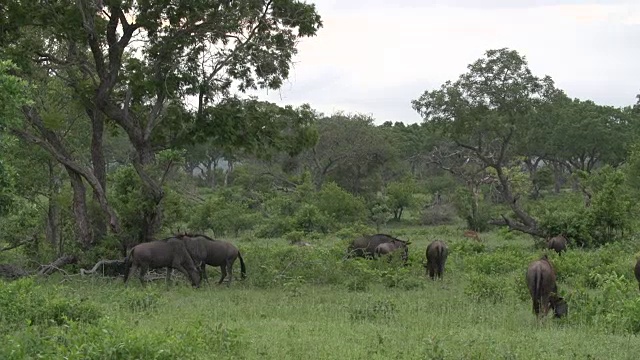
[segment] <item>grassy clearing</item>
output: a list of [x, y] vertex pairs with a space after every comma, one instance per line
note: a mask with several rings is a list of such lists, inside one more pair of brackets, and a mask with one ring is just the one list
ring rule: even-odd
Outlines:
[[[381, 262], [359, 261], [341, 261], [342, 241], [335, 239], [318, 240], [314, 248], [290, 247], [282, 240], [262, 242], [239, 242], [248, 266], [249, 279], [234, 282], [230, 288], [209, 284], [198, 290], [191, 289], [181, 278], [168, 287], [160, 280], [143, 289], [136, 280], [126, 289], [119, 280], [88, 278], [68, 280], [58, 277], [35, 281], [29, 279], [0, 285], [0, 303], [5, 315], [1, 315], [0, 359], [36, 358], [103, 359], [107, 358], [182, 359], [226, 358], [247, 359], [301, 359], [525, 359], [545, 357], [557, 359], [635, 359], [640, 352], [637, 324], [640, 324], [640, 298], [630, 265], [637, 248], [632, 245], [612, 246], [589, 252], [574, 249], [562, 258], [552, 255], [552, 260], [563, 273], [559, 287], [570, 303], [569, 318], [558, 321], [548, 318], [539, 323], [534, 319], [523, 278], [527, 262], [541, 255], [527, 236], [507, 239], [500, 231], [484, 235], [486, 245], [479, 246], [461, 237], [455, 227], [431, 228], [428, 235], [422, 228], [400, 228], [391, 233], [412, 240], [410, 267], [401, 269]], [[443, 281], [433, 282], [426, 279], [421, 264], [426, 246], [431, 239], [439, 236], [449, 243], [452, 250]], [[22, 299], [20, 305], [12, 305], [11, 298]]]

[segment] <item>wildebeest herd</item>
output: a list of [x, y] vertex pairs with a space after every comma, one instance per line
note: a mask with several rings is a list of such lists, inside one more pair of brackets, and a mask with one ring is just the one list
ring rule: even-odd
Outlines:
[[125, 284], [133, 272], [138, 268], [140, 281], [144, 284], [144, 277], [148, 269], [167, 268], [166, 280], [170, 280], [172, 269], [176, 269], [189, 278], [194, 287], [199, 287], [202, 278], [207, 279], [206, 272], [206, 265], [215, 266], [220, 266], [222, 275], [218, 283], [221, 284], [227, 276], [229, 276], [228, 285], [232, 278], [232, 267], [237, 257], [240, 261], [242, 278], [246, 277], [246, 266], [239, 250], [231, 243], [224, 241], [212, 239], [204, 235], [189, 235], [185, 234], [167, 238], [162, 240], [147, 242], [139, 244], [130, 249], [125, 260]]
[[[228, 284], [231, 284], [233, 264], [237, 258], [240, 262], [242, 279], [246, 278], [246, 266], [238, 248], [229, 242], [212, 239], [204, 235], [189, 235], [185, 234], [139, 244], [130, 249], [125, 260], [125, 284], [132, 273], [138, 268], [140, 281], [144, 284], [144, 277], [149, 269], [167, 268], [166, 280], [169, 281], [172, 269], [176, 269], [186, 276], [194, 287], [199, 287], [202, 278], [206, 280], [206, 265], [220, 266], [222, 276], [217, 284], [221, 284], [228, 277]], [[556, 274], [553, 266], [545, 253], [541, 258], [530, 263], [526, 271], [525, 277], [533, 305], [533, 313], [538, 317], [545, 316], [552, 308], [555, 318], [565, 316], [568, 312], [567, 302], [559, 295], [556, 283]], [[398, 254], [402, 264], [406, 265], [408, 260], [408, 246], [412, 242], [399, 239], [386, 234], [375, 234], [358, 237], [349, 244], [345, 258], [358, 257], [373, 259], [386, 257], [390, 260]], [[428, 245], [425, 252], [426, 261], [424, 265], [427, 275], [433, 280], [442, 279], [449, 250], [444, 241], [436, 240]], [[547, 248], [561, 254], [567, 250], [567, 237], [560, 235], [547, 240]], [[640, 290], [640, 259], [638, 259], [634, 271]], [[465, 237], [471, 237], [479, 241], [479, 236], [468, 236], [466, 232]]]

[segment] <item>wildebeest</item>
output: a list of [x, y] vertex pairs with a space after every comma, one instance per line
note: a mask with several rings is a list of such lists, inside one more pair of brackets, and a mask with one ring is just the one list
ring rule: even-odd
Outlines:
[[559, 318], [566, 315], [568, 311], [568, 306], [565, 300], [557, 294], [556, 275], [553, 267], [549, 261], [546, 254], [541, 257], [541, 258], [530, 263], [526, 273], [526, 281], [532, 298], [533, 306], [533, 311], [539, 319], [541, 316], [546, 316], [550, 306], [554, 311], [554, 317]]
[[430, 278], [433, 280], [437, 277], [442, 279], [446, 261], [448, 254], [448, 248], [444, 242], [440, 240], [435, 240], [428, 245], [426, 250], [426, 254], [427, 262], [425, 266], [426, 269]]
[[207, 236], [203, 235], [178, 235], [177, 238], [181, 239], [186, 246], [186, 248], [196, 264], [200, 266], [200, 271], [203, 279], [207, 280], [206, 269], [206, 265], [215, 266], [220, 266], [221, 272], [221, 277], [218, 284], [222, 284], [228, 273], [229, 277], [228, 285], [230, 285], [232, 278], [232, 268], [237, 257], [240, 261], [241, 269], [241, 276], [244, 280], [246, 276], [246, 267], [240, 252], [233, 244], [225, 241], [211, 239]]
[[389, 262], [393, 258], [391, 257], [394, 252], [400, 251], [402, 252], [401, 256], [402, 262], [406, 264], [408, 257], [408, 247], [407, 245], [411, 243], [400, 240], [394, 239], [393, 241], [389, 242], [382, 243], [377, 246], [374, 251], [374, 256], [378, 257], [384, 256], [388, 256]]
[[640, 288], [640, 259], [639, 257], [636, 263], [634, 271], [635, 275], [635, 276], [639, 284], [639, 290]]
[[[201, 279], [198, 270], [183, 241], [175, 238], [168, 238], [163, 240], [158, 240], [139, 244], [130, 249], [125, 259], [125, 272], [124, 283], [126, 284], [130, 275], [138, 268], [140, 269], [139, 274], [140, 281], [144, 285], [144, 276], [149, 269], [162, 268], [170, 268], [175, 269], [181, 272], [190, 279], [193, 287], [199, 287]], [[168, 282], [170, 272], [167, 275]]]
[[559, 235], [557, 236], [552, 238], [548, 240], [547, 245], [548, 249], [551, 249], [555, 251], [559, 254], [561, 255], [562, 251], [566, 251], [567, 245], [567, 239], [563, 235]]
[[347, 257], [351, 257], [353, 256], [358, 257], [373, 258], [375, 255], [375, 250], [380, 244], [385, 243], [389, 243], [394, 241], [398, 241], [406, 243], [407, 245], [411, 243], [409, 242], [398, 239], [386, 234], [377, 234], [373, 235], [365, 235], [356, 239], [352, 241], [347, 250]]

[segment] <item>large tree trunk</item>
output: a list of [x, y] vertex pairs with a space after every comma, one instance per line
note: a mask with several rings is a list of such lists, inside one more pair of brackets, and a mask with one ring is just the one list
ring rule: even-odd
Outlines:
[[[91, 155], [93, 172], [99, 184], [100, 184], [106, 195], [107, 184], [106, 167], [106, 161], [104, 155], [103, 145], [104, 127], [104, 115], [98, 110], [93, 109], [86, 111], [91, 119], [92, 127]], [[93, 218], [93, 227], [95, 231], [95, 238], [96, 242], [100, 242], [107, 234], [107, 220], [104, 214], [96, 214]], [[98, 202], [100, 201], [99, 197], [100, 195], [95, 191], [93, 191], [93, 197]]]
[[74, 215], [75, 229], [77, 239], [80, 243], [83, 249], [87, 250], [93, 245], [94, 241], [93, 234], [89, 218], [86, 197], [86, 189], [81, 176], [72, 169], [65, 167], [69, 175], [73, 191], [73, 199], [72, 206]]
[[233, 171], [233, 160], [227, 160], [228, 166], [228, 168], [226, 172], [225, 171], [224, 183], [224, 187], [227, 187], [229, 184], [229, 177], [230, 175]]
[[150, 206], [144, 210], [140, 232], [137, 237], [139, 242], [144, 242], [153, 240], [155, 235], [159, 230], [162, 222], [162, 216], [163, 210], [162, 205], [162, 201], [164, 197], [164, 192], [162, 188], [162, 179], [159, 181], [150, 176], [148, 170], [148, 166], [153, 164], [155, 158], [155, 154], [149, 141], [136, 142], [135, 148], [137, 152], [136, 157], [133, 162], [135, 168], [142, 181], [145, 188], [144, 194], [150, 201]]
[[506, 176], [503, 171], [501, 166], [492, 166], [496, 171], [498, 179], [502, 187], [501, 191], [505, 199], [520, 222], [519, 224], [509, 219], [503, 215], [503, 220], [494, 220], [489, 223], [496, 225], [507, 225], [510, 229], [528, 233], [535, 236], [543, 236], [542, 232], [538, 229], [537, 222], [528, 214], [522, 209], [511, 191], [510, 185]]
[[559, 194], [561, 190], [562, 183], [563, 177], [563, 169], [562, 165], [552, 160], [551, 164], [553, 172], [554, 182], [554, 193]]
[[47, 242], [51, 245], [53, 249], [59, 249], [59, 229], [60, 209], [55, 199], [55, 198], [59, 192], [60, 186], [60, 180], [55, 171], [55, 164], [51, 159], [48, 163], [49, 173], [48, 205], [46, 223], [46, 236]]

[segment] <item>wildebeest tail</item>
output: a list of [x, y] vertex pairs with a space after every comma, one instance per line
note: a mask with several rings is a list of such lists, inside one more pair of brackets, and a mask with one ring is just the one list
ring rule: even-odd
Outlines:
[[241, 269], [241, 275], [242, 279], [245, 279], [246, 277], [246, 267], [240, 252], [238, 252], [238, 257], [240, 261]]
[[534, 300], [537, 305], [537, 310], [539, 313], [542, 309], [541, 289], [542, 287], [542, 275], [540, 271], [536, 271], [534, 275], [534, 283], [533, 296], [535, 300]]
[[124, 282], [126, 283], [128, 279], [131, 266], [132, 266], [132, 260], [134, 247], [128, 251], [128, 252], [125, 258], [124, 269]]

